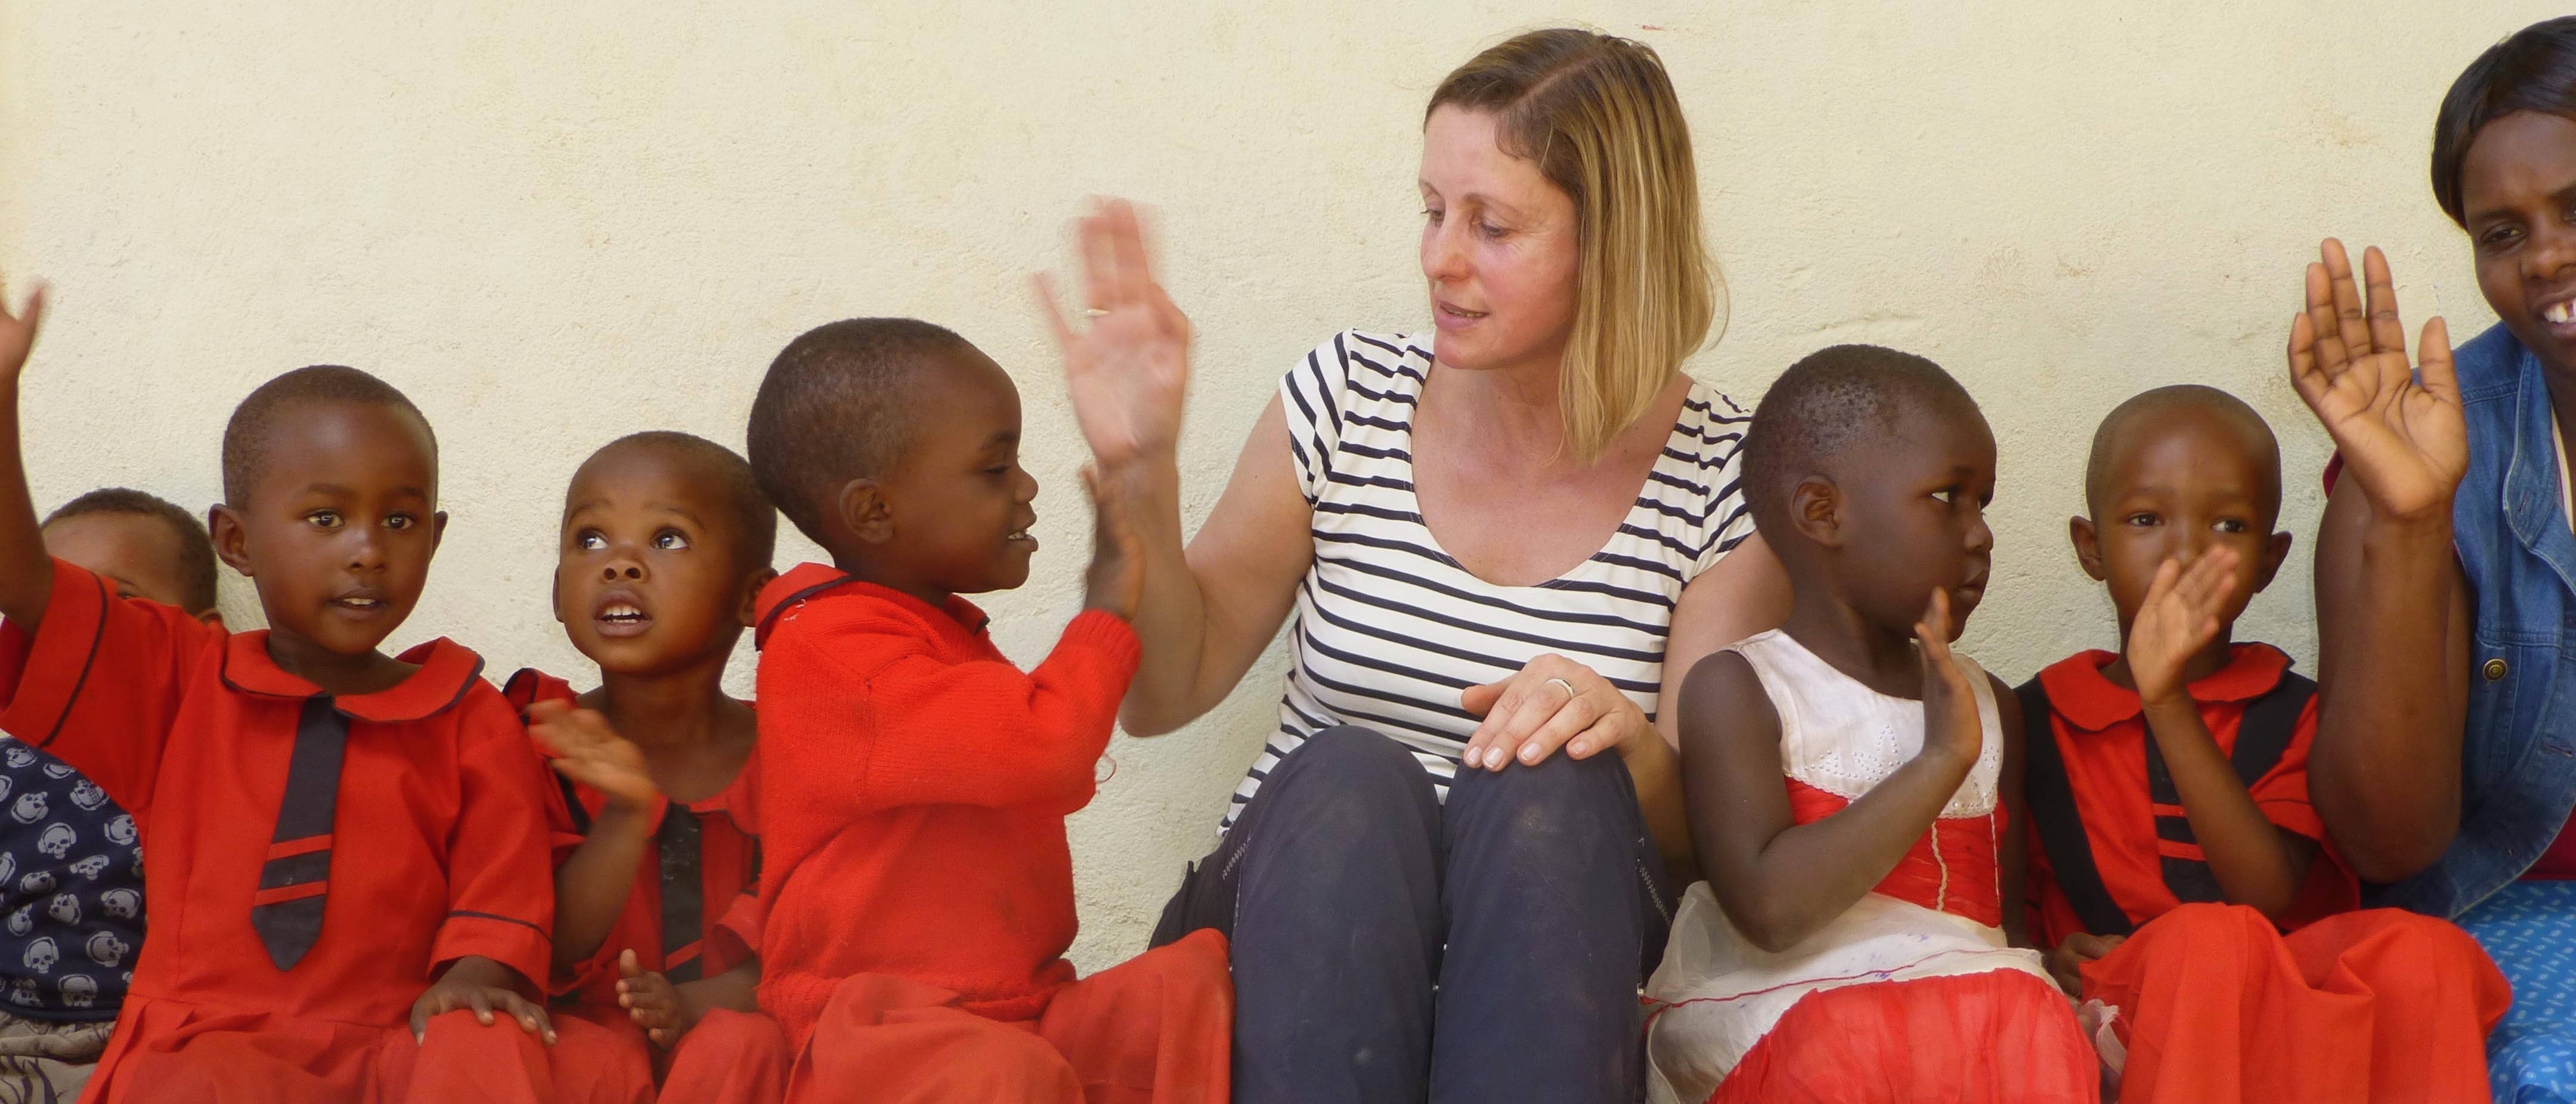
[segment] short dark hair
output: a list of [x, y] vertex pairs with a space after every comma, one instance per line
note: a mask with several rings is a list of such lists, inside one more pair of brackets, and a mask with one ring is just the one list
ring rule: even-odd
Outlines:
[[2561, 16], [2530, 25], [2490, 47], [2463, 71], [2444, 97], [2436, 121], [2431, 158], [2432, 189], [2439, 206], [2455, 223], [2466, 226], [2461, 176], [2465, 157], [2477, 134], [2495, 119], [2521, 111], [2549, 113], [2576, 120], [2576, 16]]
[[829, 323], [810, 330], [790, 342], [769, 367], [753, 402], [747, 434], [748, 460], [762, 492], [808, 537], [823, 543], [827, 501], [849, 479], [882, 474], [895, 466], [910, 443], [915, 424], [907, 394], [920, 371], [973, 346], [955, 332], [927, 322], [905, 318], [858, 318]]
[[[736, 531], [733, 538], [738, 568], [744, 574], [772, 566], [775, 554], [778, 514], [762, 491], [748, 462], [734, 451], [708, 439], [678, 431], [657, 430], [634, 433], [615, 440], [595, 451], [582, 465], [582, 469], [612, 454], [630, 451], [648, 451], [674, 457], [717, 482], [726, 499]], [[572, 506], [568, 490], [566, 505], [567, 517]]]
[[285, 372], [257, 388], [235, 408], [223, 436], [221, 470], [226, 503], [236, 507], [245, 505], [262, 472], [274, 423], [281, 411], [303, 403], [348, 402], [395, 408], [412, 416], [429, 437], [433, 464], [437, 454], [435, 433], [417, 407], [400, 390], [363, 371], [339, 365], [314, 365]]
[[2118, 431], [2135, 419], [2153, 413], [2183, 408], [2208, 410], [2233, 423], [2250, 438], [2259, 440], [2264, 451], [2264, 483], [2259, 489], [2267, 523], [2277, 522], [2282, 493], [2280, 452], [2277, 439], [2267, 422], [2254, 408], [2232, 393], [2206, 385], [2182, 384], [2152, 389], [2134, 396], [2120, 404], [2100, 423], [2091, 445], [2085, 477], [2086, 511], [2098, 521], [2100, 509], [2109, 489], [2102, 484], [2108, 477]]
[[217, 560], [206, 525], [190, 511], [149, 493], [121, 487], [92, 490], [65, 503], [46, 516], [40, 528], [46, 528], [64, 520], [93, 515], [135, 516], [160, 521], [171, 530], [176, 542], [176, 574], [183, 591], [182, 597], [190, 614], [201, 614], [217, 606]]
[[1759, 403], [1747, 432], [1744, 463], [1745, 494], [1758, 530], [1776, 545], [1787, 523], [1790, 501], [1796, 485], [1855, 444], [1895, 433], [1906, 411], [1925, 408], [1977, 413], [1977, 406], [1962, 386], [1937, 364], [1921, 356], [1879, 346], [1851, 344], [1825, 348], [1798, 361], [1773, 383]]

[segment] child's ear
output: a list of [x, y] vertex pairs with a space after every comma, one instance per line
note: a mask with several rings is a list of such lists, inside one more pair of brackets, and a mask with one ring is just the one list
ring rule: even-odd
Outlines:
[[245, 577], [253, 577], [246, 551], [246, 528], [228, 505], [219, 504], [210, 508], [208, 515], [209, 534], [218, 557], [226, 564]]
[[2286, 531], [2273, 533], [2267, 540], [2254, 577], [2254, 592], [2260, 593], [2271, 583], [2292, 548], [2293, 535]]
[[840, 524], [854, 538], [867, 544], [883, 544], [894, 538], [895, 530], [890, 508], [885, 498], [882, 485], [872, 478], [858, 478], [845, 483], [836, 499]]
[[1843, 545], [1839, 488], [1827, 476], [1811, 475], [1801, 480], [1791, 491], [1791, 522], [1799, 533], [1821, 547], [1838, 548]]
[[443, 540], [443, 534], [448, 522], [448, 515], [443, 511], [434, 511], [431, 518], [432, 526], [432, 550], [433, 556]]
[[2090, 578], [2098, 582], [2106, 580], [2106, 569], [2101, 556], [2097, 531], [2091, 518], [2079, 515], [2069, 518], [2069, 535], [2080, 565]]
[[555, 620], [560, 624], [566, 623], [562, 606], [561, 569], [559, 564], [550, 577], [550, 602]]
[[758, 624], [758, 598], [769, 584], [777, 579], [779, 573], [772, 567], [764, 567], [748, 575], [746, 579], [736, 616], [738, 621], [746, 628], [756, 628]]
[[224, 628], [223, 616], [218, 609], [209, 609], [195, 616], [202, 623], [208, 626], [219, 629]]

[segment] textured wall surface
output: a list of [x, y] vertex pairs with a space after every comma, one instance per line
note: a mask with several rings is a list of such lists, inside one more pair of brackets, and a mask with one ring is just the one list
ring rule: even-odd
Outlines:
[[[2064, 538], [2092, 425], [2121, 397], [2156, 383], [2207, 381], [2252, 399], [2283, 435], [2298, 552], [2242, 631], [2312, 656], [2308, 559], [2325, 444], [2286, 383], [2279, 353], [2314, 242], [2330, 232], [2388, 247], [2413, 321], [2440, 310], [2463, 339], [2491, 321], [2471, 281], [2465, 242], [2433, 208], [2424, 174], [2439, 95], [2482, 46], [2559, 7], [2545, 0], [2115, 3], [2037, 0], [1666, 3], [872, 4], [171, 4], [0, 1], [0, 270], [54, 280], [57, 309], [31, 372], [26, 431], [40, 506], [107, 482], [147, 487], [196, 508], [217, 498], [216, 447], [228, 408], [257, 381], [306, 362], [358, 364], [407, 389], [441, 432], [450, 530], [421, 610], [396, 643], [447, 633], [484, 652], [496, 674], [533, 663], [587, 681], [545, 601], [563, 482], [589, 449], [639, 428], [685, 428], [737, 446], [758, 375], [787, 338], [850, 314], [913, 314], [956, 327], [1012, 370], [1024, 391], [1046, 550], [1029, 587], [989, 600], [1004, 648], [1033, 662], [1077, 604], [1084, 515], [1073, 479], [1080, 451], [1026, 278], [1068, 262], [1063, 225], [1087, 193], [1123, 193], [1154, 206], [1169, 285], [1201, 330], [1186, 454], [1191, 519], [1203, 516], [1278, 373], [1335, 328], [1422, 326], [1414, 176], [1421, 102], [1445, 70], [1516, 29], [1574, 20], [1651, 42], [1669, 63], [1693, 125], [1714, 244], [1731, 286], [1732, 327], [1691, 369], [1748, 404], [1795, 357], [1834, 341], [1886, 342], [1941, 360], [1981, 399], [2003, 445], [1996, 580], [1968, 645], [2007, 678], [2111, 637], [2108, 603], [2075, 567]], [[1173, 737], [1113, 744], [1116, 773], [1073, 826], [1085, 932], [1076, 960], [1097, 969], [1136, 950], [1185, 859], [1204, 851], [1227, 792], [1270, 726], [1280, 666], [1275, 652], [1221, 710]], [[247, 585], [226, 581], [235, 624], [256, 623]]]

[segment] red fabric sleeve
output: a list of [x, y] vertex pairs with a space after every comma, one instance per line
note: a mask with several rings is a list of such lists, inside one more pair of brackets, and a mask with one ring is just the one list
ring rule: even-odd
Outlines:
[[778, 665], [779, 695], [763, 694], [763, 722], [789, 732], [787, 740], [766, 740], [765, 756], [793, 755], [790, 771], [814, 811], [854, 817], [896, 807], [943, 804], [1073, 813], [1094, 794], [1096, 761], [1105, 749], [1119, 704], [1137, 665], [1140, 645], [1129, 624], [1111, 614], [1086, 610], [1068, 625], [1054, 651], [1033, 672], [1024, 673], [1003, 659], [948, 662], [935, 655], [934, 643], [872, 617], [809, 619], [810, 630], [773, 640], [763, 665]]
[[719, 921], [707, 929], [702, 954], [709, 962], [709, 973], [723, 972], [742, 962], [758, 958], [767, 913], [756, 892], [747, 890], [736, 897]]
[[434, 971], [470, 954], [488, 957], [518, 971], [533, 984], [542, 984], [550, 977], [553, 886], [545, 808], [546, 774], [509, 705], [480, 686], [455, 708], [466, 712], [459, 737], [460, 806], [450, 842], [448, 872], [451, 910], [431, 950]]
[[146, 601], [117, 598], [106, 580], [62, 560], [53, 560], [54, 588], [42, 622], [31, 635], [14, 625], [26, 646], [21, 654], [0, 656], [0, 730], [56, 755], [103, 787], [115, 800], [140, 818], [148, 816], [153, 783], [186, 686], [198, 663], [205, 662], [223, 633], [174, 608]]

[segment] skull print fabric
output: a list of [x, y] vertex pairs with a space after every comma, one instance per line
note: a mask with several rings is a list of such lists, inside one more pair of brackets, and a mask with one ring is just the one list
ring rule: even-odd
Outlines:
[[111, 800], [102, 788], [55, 757], [13, 741], [0, 742], [0, 1011], [35, 1020], [111, 1020], [117, 1015], [143, 934], [139, 836], [133, 818]]

